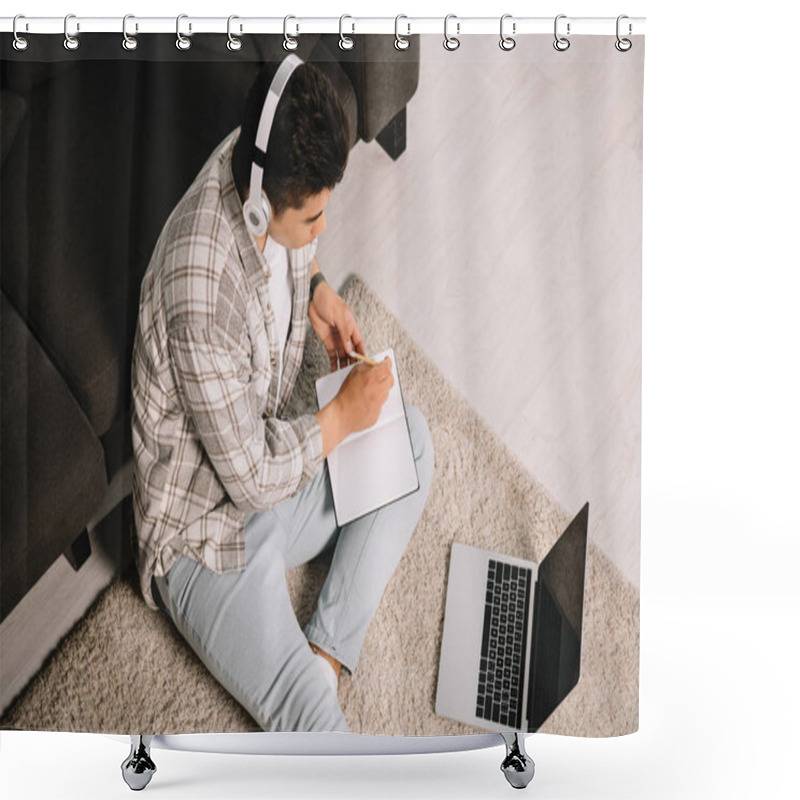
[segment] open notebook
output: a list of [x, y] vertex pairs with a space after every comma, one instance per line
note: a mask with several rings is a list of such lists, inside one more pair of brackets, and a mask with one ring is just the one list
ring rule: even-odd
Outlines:
[[[387, 354], [391, 359], [394, 385], [375, 425], [368, 429], [350, 435], [328, 455], [327, 461], [337, 522], [340, 527], [385, 505], [418, 490], [419, 484], [394, 352], [391, 348], [370, 357], [375, 361], [382, 361]], [[323, 408], [335, 397], [354, 364], [319, 378], [316, 382], [316, 391], [319, 407]]]

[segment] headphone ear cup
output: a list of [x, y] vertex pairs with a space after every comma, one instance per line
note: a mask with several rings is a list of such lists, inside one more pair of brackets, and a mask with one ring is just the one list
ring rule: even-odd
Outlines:
[[268, 215], [265, 215], [265, 211], [263, 205], [256, 200], [248, 197], [243, 206], [243, 212], [247, 227], [251, 234], [256, 237], [262, 237], [266, 234], [269, 222]]

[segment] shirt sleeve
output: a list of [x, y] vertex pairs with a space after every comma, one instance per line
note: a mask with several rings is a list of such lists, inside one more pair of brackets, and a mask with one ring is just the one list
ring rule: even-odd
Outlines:
[[281, 420], [260, 414], [251, 367], [247, 359], [225, 346], [212, 330], [185, 326], [169, 332], [169, 347], [175, 378], [185, 411], [190, 418], [219, 479], [235, 505], [246, 512], [268, 508], [295, 494], [301, 486], [320, 471], [322, 464], [322, 432], [318, 421], [312, 413], [290, 420]]

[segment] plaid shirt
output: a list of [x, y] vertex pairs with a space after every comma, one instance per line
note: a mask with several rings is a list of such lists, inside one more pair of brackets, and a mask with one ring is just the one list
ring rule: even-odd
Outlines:
[[133, 502], [138, 541], [141, 588], [146, 602], [155, 608], [150, 585], [153, 574], [165, 575], [180, 553], [219, 573], [245, 568], [244, 523], [251, 512], [268, 508], [293, 494], [322, 468], [322, 431], [312, 413], [292, 420], [280, 419], [301, 365], [306, 328], [310, 275], [316, 244], [288, 252], [294, 287], [291, 326], [284, 353], [283, 376], [280, 387], [275, 322], [270, 296], [270, 268], [246, 227], [231, 171], [231, 153], [239, 130], [227, 137], [213, 153], [164, 226], [142, 284], [132, 366], [132, 428], [134, 453]]

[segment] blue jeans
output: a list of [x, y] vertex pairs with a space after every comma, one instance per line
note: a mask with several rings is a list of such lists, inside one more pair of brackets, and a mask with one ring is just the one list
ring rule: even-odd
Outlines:
[[[416, 408], [408, 406], [407, 413], [420, 490], [338, 529], [325, 466], [299, 493], [267, 511], [255, 513], [247, 521], [245, 531], [247, 566], [243, 571], [219, 574], [182, 555], [165, 576], [156, 578], [157, 590], [174, 624], [217, 680], [239, 701], [265, 731], [347, 731], [347, 726], [337, 698], [327, 683], [318, 658], [308, 646], [312, 642], [354, 672], [369, 623], [422, 515], [434, 469], [433, 445], [425, 418]], [[292, 608], [285, 577], [286, 570], [309, 561], [335, 544], [332, 562], [315, 611], [304, 632], [300, 627]]]

